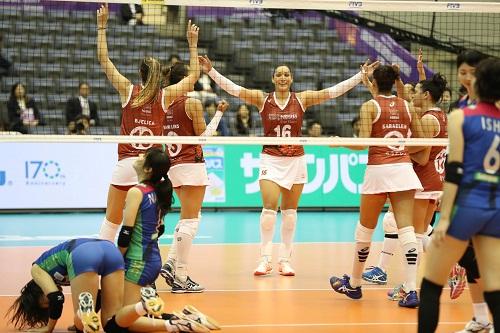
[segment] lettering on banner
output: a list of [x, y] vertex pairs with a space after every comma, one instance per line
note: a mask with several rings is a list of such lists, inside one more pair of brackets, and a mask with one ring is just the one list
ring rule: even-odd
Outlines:
[[[303, 190], [304, 194], [312, 193], [320, 191], [324, 194], [332, 192], [340, 182], [345, 190], [354, 194], [360, 194], [362, 186], [351, 179], [350, 170], [358, 166], [367, 164], [368, 156], [366, 153], [349, 153], [347, 154], [330, 154], [327, 159], [310, 154], [305, 154], [306, 162], [310, 168], [315, 168], [314, 177], [309, 179]], [[252, 153], [244, 153], [240, 161], [240, 166], [243, 170], [243, 178], [253, 180], [245, 185], [245, 194], [251, 194], [259, 192], [259, 184], [258, 177], [259, 173], [252, 171], [257, 170], [262, 175], [267, 175], [267, 169], [263, 169], [259, 170], [260, 161], [258, 156], [254, 157]]]

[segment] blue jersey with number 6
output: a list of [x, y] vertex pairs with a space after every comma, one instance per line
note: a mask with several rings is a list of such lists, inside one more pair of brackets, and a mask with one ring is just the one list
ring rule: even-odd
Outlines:
[[464, 120], [462, 128], [464, 139], [464, 175], [459, 188], [459, 193], [457, 199], [457, 205], [464, 206], [491, 209], [500, 209], [500, 203], [499, 171], [500, 167], [500, 110], [495, 107], [495, 105], [486, 103], [478, 103], [477, 105], [464, 108]]

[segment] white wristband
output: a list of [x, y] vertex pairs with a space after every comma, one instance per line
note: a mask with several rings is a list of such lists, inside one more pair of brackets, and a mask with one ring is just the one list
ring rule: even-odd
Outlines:
[[205, 131], [200, 135], [202, 136], [213, 136], [215, 133], [222, 117], [224, 112], [218, 111], [217, 110], [214, 116], [210, 122], [206, 127]]
[[344, 94], [353, 88], [362, 81], [362, 74], [363, 73], [359, 72], [357, 74], [350, 78], [335, 85], [335, 86], [326, 89], [328, 90], [330, 99], [331, 98], [335, 98], [340, 96]]
[[215, 83], [232, 96], [239, 97], [240, 92], [242, 88], [241, 86], [235, 84], [235, 83], [228, 79], [218, 72], [212, 66], [212, 68], [208, 73], [209, 76], [213, 79]]

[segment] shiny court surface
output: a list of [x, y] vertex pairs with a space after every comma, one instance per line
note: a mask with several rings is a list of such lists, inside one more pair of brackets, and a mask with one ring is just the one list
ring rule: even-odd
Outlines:
[[[363, 286], [363, 300], [354, 301], [333, 292], [329, 285], [329, 277], [334, 274], [349, 273], [352, 262], [353, 236], [357, 213], [309, 212], [300, 213], [293, 260], [293, 265], [297, 273], [296, 277], [284, 277], [274, 272], [271, 276], [257, 278], [252, 275], [259, 252], [258, 243], [258, 213], [238, 212], [204, 212], [199, 234], [191, 256], [190, 275], [208, 289], [203, 294], [175, 295], [170, 293], [164, 281], [158, 280], [158, 287], [169, 311], [179, 309], [186, 304], [191, 304], [214, 317], [223, 325], [223, 332], [416, 332], [416, 310], [398, 308], [397, 304], [388, 300], [385, 295], [395, 283], [401, 282], [402, 270], [397, 263], [401, 260], [399, 254], [394, 257], [387, 286]], [[96, 235], [102, 218], [102, 214], [65, 214], [10, 214], [0, 215], [0, 260], [1, 264], [0, 303], [0, 313], [3, 318], [14, 297], [28, 280], [31, 262], [45, 249], [71, 237]], [[442, 299], [441, 324], [438, 332], [453, 332], [461, 328], [470, 319], [472, 310], [467, 292], [457, 300], [451, 301], [445, 289]], [[66, 304], [63, 316], [56, 327], [61, 333], [72, 322], [71, 305]], [[374, 236], [375, 242], [366, 266], [375, 264], [380, 250], [381, 229]], [[167, 220], [167, 232], [172, 229], [177, 215], [172, 213]], [[166, 255], [171, 236], [162, 239], [162, 255]], [[15, 332], [4, 320], [0, 324], [0, 332]]]

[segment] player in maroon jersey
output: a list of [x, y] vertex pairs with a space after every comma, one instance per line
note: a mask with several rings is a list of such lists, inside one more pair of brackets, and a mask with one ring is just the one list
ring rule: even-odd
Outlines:
[[[260, 219], [261, 243], [261, 257], [260, 262], [253, 274], [258, 276], [270, 274], [272, 270], [271, 260], [273, 239], [278, 207], [280, 207], [282, 216], [281, 235], [282, 242], [280, 246], [279, 257], [279, 274], [286, 276], [292, 276], [296, 274], [290, 264], [293, 240], [296, 227], [298, 202], [304, 186], [307, 181], [307, 169], [303, 146], [266, 145], [263, 148], [259, 173], [259, 182], [263, 203], [263, 208]], [[288, 66], [283, 65], [276, 67], [271, 77], [275, 88], [274, 92], [267, 94], [260, 90], [250, 90], [239, 86], [223, 76], [214, 69], [207, 56], [199, 58], [203, 69], [220, 87], [232, 95], [238, 97], [248, 104], [255, 105], [260, 110], [265, 136], [278, 137], [296, 137], [301, 135], [301, 130], [303, 115], [308, 107], [319, 104], [325, 101], [342, 95], [360, 83], [362, 78], [361, 72], [346, 80], [332, 87], [318, 91], [305, 91], [296, 93], [291, 91], [293, 80], [292, 72]], [[362, 70], [372, 73], [378, 62], [371, 65], [363, 64]], [[281, 194], [281, 203], [278, 202]]]
[[[205, 193], [206, 187], [209, 183], [205, 162], [201, 145], [175, 144], [169, 144], [167, 149], [171, 162], [171, 167], [169, 173], [170, 178], [181, 205], [180, 219], [175, 229], [173, 243], [170, 249], [167, 262], [163, 265], [161, 274], [172, 288], [172, 293], [190, 293], [201, 292], [205, 289], [189, 277], [187, 267], [189, 254], [193, 240], [197, 232], [201, 217], [200, 213]], [[224, 101], [220, 102], [216, 113], [210, 123], [206, 125], [203, 113], [203, 107], [200, 100], [183, 95], [175, 99], [167, 108], [164, 135], [169, 136], [212, 136], [215, 132], [224, 112], [230, 106]], [[178, 83], [188, 75], [188, 70], [183, 62], [178, 62], [169, 69], [167, 77], [169, 86]]]
[[[121, 135], [132, 135], [159, 136], [163, 134], [163, 123], [167, 106], [176, 98], [192, 90], [199, 77], [199, 66], [197, 50], [197, 45], [199, 28], [189, 20], [187, 30], [187, 37], [190, 53], [190, 70], [189, 75], [177, 84], [161, 89], [161, 66], [157, 59], [150, 57], [144, 58], [140, 64], [141, 85], [134, 85], [118, 71], [108, 56], [106, 33], [108, 18], [108, 6], [106, 4], [101, 6], [97, 13], [98, 36], [97, 41], [97, 55], [102, 68], [112, 85], [119, 92], [122, 108]], [[104, 239], [114, 241], [118, 228], [122, 221], [127, 190], [138, 183], [137, 176], [133, 168], [133, 164], [139, 154], [143, 153], [153, 145], [149, 144], [118, 144], [118, 151], [119, 158], [114, 171], [108, 193], [106, 216], [101, 226], [100, 237]]]
[[[416, 190], [422, 189], [421, 184], [413, 169], [408, 149], [404, 146], [396, 145], [392, 146], [370, 146], [368, 154], [368, 163], [363, 181], [360, 209], [360, 220], [355, 231], [356, 252], [353, 264], [352, 277], [345, 275], [340, 278], [333, 276], [330, 280], [333, 289], [354, 299], [362, 298], [361, 279], [365, 262], [369, 254], [371, 239], [381, 211], [388, 197], [391, 203], [398, 226], [398, 236], [406, 258], [406, 281], [404, 285], [404, 294], [399, 302], [399, 306], [410, 307], [418, 307], [418, 298], [416, 292], [416, 279], [418, 254], [416, 237], [412, 223], [414, 195]], [[375, 98], [363, 104], [360, 113], [361, 124], [360, 137], [387, 138], [402, 138], [409, 137], [411, 131], [413, 136], [418, 137], [424, 136], [419, 118], [412, 107], [404, 100], [393, 95], [391, 91], [398, 75], [392, 66], [379, 66], [373, 73], [374, 78]]]

